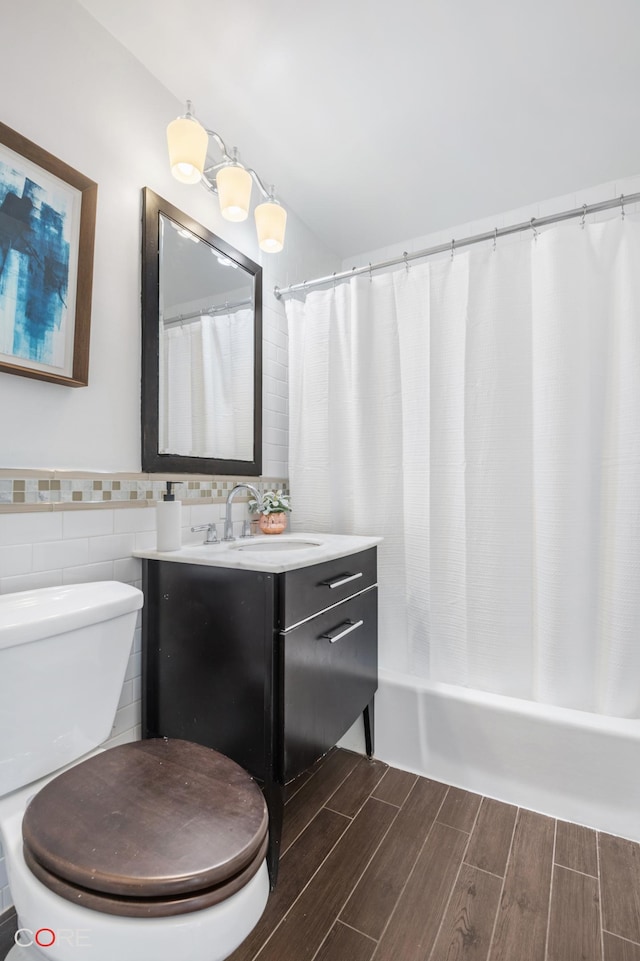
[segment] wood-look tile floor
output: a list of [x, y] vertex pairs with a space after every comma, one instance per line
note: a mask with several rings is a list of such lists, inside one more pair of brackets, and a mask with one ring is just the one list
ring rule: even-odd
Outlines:
[[232, 956], [231, 961], [473, 961], [640, 961], [640, 845], [560, 821], [397, 770], [337, 748], [294, 784], [286, 805], [279, 881], [257, 928]]
[[[640, 961], [640, 844], [572, 825], [400, 771], [337, 748], [292, 785], [286, 807], [279, 881], [261, 921], [230, 961], [619, 961]], [[16, 925], [15, 916], [0, 927], [0, 958], [9, 948]]]

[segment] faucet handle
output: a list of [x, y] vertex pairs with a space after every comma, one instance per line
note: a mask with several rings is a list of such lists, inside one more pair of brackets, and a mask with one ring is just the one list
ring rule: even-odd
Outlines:
[[194, 532], [206, 531], [206, 535], [203, 544], [218, 544], [217, 531], [215, 523], [209, 523], [207, 524], [191, 527], [191, 531]]

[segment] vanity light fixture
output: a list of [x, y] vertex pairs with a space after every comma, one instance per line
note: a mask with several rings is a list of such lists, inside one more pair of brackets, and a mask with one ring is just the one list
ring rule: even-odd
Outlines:
[[[255, 209], [254, 213], [260, 249], [266, 252], [275, 253], [283, 250], [287, 213], [276, 199], [273, 186], [268, 191], [255, 170], [244, 166], [239, 159], [236, 147], [230, 155], [222, 138], [216, 133], [203, 127], [193, 113], [191, 101], [187, 101], [187, 113], [171, 122], [166, 131], [172, 175], [181, 182], [191, 184], [201, 182], [209, 191], [217, 192], [222, 216], [232, 222], [241, 222], [248, 217], [253, 180], [265, 199]], [[216, 163], [208, 164], [207, 153], [210, 139], [214, 141], [222, 158]]]

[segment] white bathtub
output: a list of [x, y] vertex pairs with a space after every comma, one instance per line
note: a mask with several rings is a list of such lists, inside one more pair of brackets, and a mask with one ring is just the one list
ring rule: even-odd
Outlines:
[[[614, 718], [437, 683], [381, 670], [375, 704], [375, 755], [389, 764], [424, 776], [565, 820], [640, 841], [640, 720]], [[361, 750], [360, 732], [353, 728], [340, 744]]]

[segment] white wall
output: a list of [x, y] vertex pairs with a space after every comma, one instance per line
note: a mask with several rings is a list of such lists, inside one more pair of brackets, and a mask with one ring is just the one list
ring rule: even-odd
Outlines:
[[[585, 204], [589, 205], [640, 192], [640, 175], [598, 185], [569, 194], [534, 202], [520, 208], [496, 213], [487, 218], [450, 227], [444, 230], [407, 239], [389, 246], [351, 255], [343, 260], [341, 270], [350, 270], [355, 266], [359, 267], [403, 257], [404, 252], [412, 253], [444, 244], [450, 245], [451, 241], [489, 232], [505, 227], [531, 221], [531, 218], [541, 218], [569, 210], [581, 208]], [[531, 242], [532, 232], [525, 231], [497, 239], [497, 244]], [[622, 215], [619, 209], [589, 215], [588, 222]], [[629, 211], [638, 209], [627, 203], [625, 208]], [[449, 251], [436, 256], [445, 257], [451, 256]], [[575, 224], [579, 228], [580, 220], [576, 219]]]
[[[168, 172], [165, 125], [185, 108], [73, 0], [21, 0], [4, 13], [0, 37], [0, 87], [3, 91], [2, 121], [98, 183], [98, 194], [89, 387], [73, 389], [0, 372], [0, 410], [12, 413], [0, 419], [0, 467], [135, 471], [140, 469], [139, 416], [140, 372], [140, 229], [141, 188], [146, 185], [254, 259], [260, 260], [252, 223], [230, 224], [221, 219], [215, 201], [203, 188], [179, 185]], [[286, 250], [282, 255], [264, 255], [265, 329], [265, 475], [286, 476], [286, 329], [282, 308], [271, 294], [272, 286], [336, 268], [337, 261], [291, 212]]]

